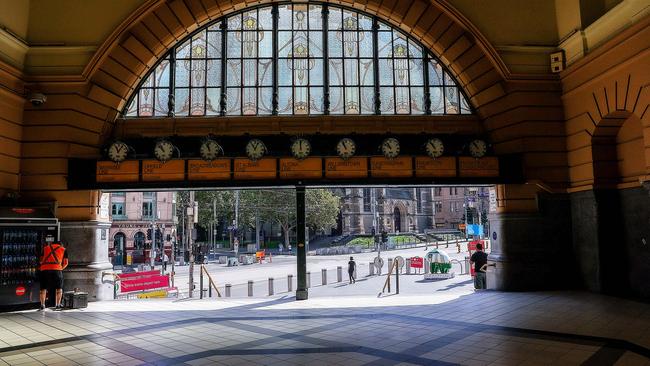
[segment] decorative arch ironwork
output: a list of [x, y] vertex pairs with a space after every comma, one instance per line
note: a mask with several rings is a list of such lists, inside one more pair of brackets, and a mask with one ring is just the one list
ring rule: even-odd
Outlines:
[[148, 73], [132, 95], [122, 115], [128, 117], [303, 115], [455, 114], [471, 114], [472, 110], [461, 88], [435, 55], [415, 40], [371, 15], [342, 7], [319, 3], [280, 3], [248, 9], [216, 20], [196, 31], [173, 47]]

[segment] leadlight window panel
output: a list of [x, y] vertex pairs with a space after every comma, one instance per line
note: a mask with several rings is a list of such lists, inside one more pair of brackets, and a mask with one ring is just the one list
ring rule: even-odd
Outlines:
[[364, 188], [363, 191], [363, 208], [364, 212], [370, 212], [371, 210], [371, 189], [369, 188]]
[[[329, 5], [326, 13], [321, 4], [279, 4], [244, 11], [215, 22], [196, 32], [173, 48], [175, 60], [167, 56], [156, 65], [136, 90], [123, 112], [126, 117], [156, 117], [170, 115], [169, 106], [174, 105], [173, 114], [180, 116], [273, 114], [274, 110], [273, 101], [273, 73], [278, 72], [278, 101], [286, 104], [276, 106], [279, 114], [373, 114], [377, 112], [384, 114], [472, 114], [471, 106], [453, 78], [440, 64], [437, 58], [424, 50], [420, 44], [403, 33], [377, 20], [378, 50], [373, 49], [373, 18], [355, 10]], [[323, 47], [323, 27], [324, 13], [328, 26], [328, 50]], [[274, 32], [278, 39], [277, 46], [279, 58], [274, 71], [273, 44]], [[273, 29], [273, 6], [278, 6], [278, 29]], [[222, 80], [224, 47], [227, 55], [226, 68], [227, 80]], [[326, 67], [330, 72], [329, 80], [322, 79]], [[326, 104], [324, 88], [330, 88], [329, 99]], [[227, 32], [223, 35], [222, 22], [226, 23]], [[324, 52], [331, 62], [323, 63]], [[375, 80], [375, 66], [378, 70], [379, 80]], [[372, 89], [379, 83], [377, 96]], [[374, 109], [379, 97], [379, 110]], [[170, 101], [169, 94], [174, 93], [174, 99]], [[171, 68], [175, 77], [171, 80]], [[327, 103], [329, 111], [324, 110]]]

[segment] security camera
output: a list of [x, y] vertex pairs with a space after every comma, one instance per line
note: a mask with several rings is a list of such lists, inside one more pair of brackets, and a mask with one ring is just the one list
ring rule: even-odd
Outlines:
[[43, 104], [47, 101], [47, 96], [41, 93], [32, 93], [29, 98], [29, 99], [33, 106], [39, 106]]

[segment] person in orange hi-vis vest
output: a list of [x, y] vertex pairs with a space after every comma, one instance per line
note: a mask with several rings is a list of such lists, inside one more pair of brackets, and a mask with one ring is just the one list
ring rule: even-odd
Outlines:
[[53, 288], [56, 290], [55, 295], [55, 311], [64, 309], [61, 303], [63, 292], [63, 271], [68, 265], [68, 258], [66, 250], [61, 243], [51, 242], [44, 245], [40, 261], [39, 273], [40, 287], [40, 309], [42, 312], [45, 308], [45, 302], [48, 288]]

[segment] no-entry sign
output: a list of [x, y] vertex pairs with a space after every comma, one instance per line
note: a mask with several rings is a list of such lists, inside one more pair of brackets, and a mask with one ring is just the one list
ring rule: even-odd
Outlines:
[[23, 296], [25, 294], [26, 290], [24, 286], [18, 286], [17, 288], [16, 286], [15, 294], [18, 296]]

